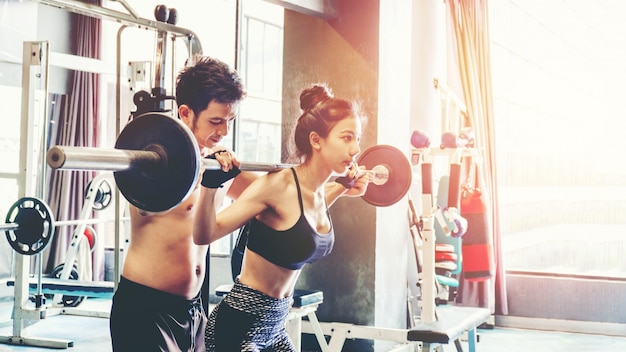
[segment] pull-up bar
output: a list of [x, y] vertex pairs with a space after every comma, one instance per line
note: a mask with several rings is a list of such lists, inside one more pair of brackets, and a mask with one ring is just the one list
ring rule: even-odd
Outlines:
[[67, 10], [76, 13], [97, 18], [113, 20], [125, 25], [151, 29], [158, 31], [167, 32], [180, 36], [189, 38], [189, 49], [192, 55], [202, 55], [202, 47], [199, 38], [193, 31], [167, 23], [138, 17], [137, 13], [124, 1], [118, 1], [130, 12], [126, 13], [104, 7], [75, 0], [35, 0], [43, 4]]

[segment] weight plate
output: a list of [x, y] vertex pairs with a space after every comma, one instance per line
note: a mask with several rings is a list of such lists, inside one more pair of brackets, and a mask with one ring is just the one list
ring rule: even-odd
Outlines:
[[18, 228], [10, 230], [4, 230], [9, 243], [14, 250], [21, 254], [28, 255], [33, 255], [40, 252], [46, 248], [53, 236], [54, 232], [54, 220], [50, 209], [47, 204], [37, 198], [25, 197], [16, 201], [9, 209], [5, 219], [7, 224], [16, 224]]
[[387, 145], [379, 145], [366, 149], [360, 156], [357, 161], [359, 166], [364, 166], [366, 170], [371, 170], [378, 165], [384, 166], [389, 172], [389, 177], [386, 183], [379, 185], [373, 183], [369, 183], [366, 193], [361, 197], [367, 202], [376, 206], [389, 206], [399, 201], [408, 191], [411, 185], [412, 179], [412, 168], [410, 163], [405, 154], [395, 147]]
[[201, 158], [198, 145], [189, 128], [180, 121], [164, 114], [151, 112], [139, 116], [129, 122], [119, 135], [115, 146], [117, 149], [162, 151], [164, 158], [162, 167], [151, 169], [141, 162], [133, 163], [129, 169], [115, 172], [114, 175], [118, 189], [130, 203], [140, 209], [156, 213], [170, 210], [184, 201], [195, 188], [198, 180], [201, 164]]
[[[112, 199], [112, 190], [110, 184], [106, 180], [102, 180], [98, 186], [99, 186], [94, 197], [92, 209], [99, 211], [105, 209], [109, 206]], [[85, 198], [88, 196], [91, 189], [93, 179], [88, 184], [85, 190]]]
[[[64, 307], [76, 307], [83, 302], [86, 297], [84, 296], [75, 296], [63, 295], [61, 303], [62, 303]], [[64, 267], [64, 262], [55, 267], [52, 271], [50, 275], [54, 278], [59, 279], [62, 275]], [[79, 280], [79, 274], [76, 265], [73, 266], [70, 273], [69, 280]], [[44, 295], [49, 299], [51, 299], [55, 296], [52, 294]]]

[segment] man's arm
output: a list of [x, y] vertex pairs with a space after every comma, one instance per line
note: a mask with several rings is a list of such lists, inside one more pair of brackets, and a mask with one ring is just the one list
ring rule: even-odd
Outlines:
[[200, 245], [210, 244], [217, 239], [211, 236], [214, 232], [216, 221], [215, 196], [217, 192], [216, 188], [201, 187], [200, 193], [193, 224], [193, 239], [195, 244]]
[[216, 208], [215, 201], [216, 194], [218, 189], [223, 187], [224, 183], [241, 175], [239, 168], [239, 162], [227, 150], [220, 150], [207, 156], [206, 159], [213, 159], [218, 161], [223, 168], [215, 170], [204, 170], [200, 182], [200, 192], [193, 222], [193, 238], [195, 244], [202, 245], [209, 244], [224, 236], [217, 232]]

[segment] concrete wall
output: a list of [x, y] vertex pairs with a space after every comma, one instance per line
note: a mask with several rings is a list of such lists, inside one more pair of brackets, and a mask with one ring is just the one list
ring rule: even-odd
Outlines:
[[[361, 100], [369, 121], [364, 130], [364, 137], [361, 144], [363, 149], [375, 144], [377, 133], [375, 127], [377, 122], [378, 52], [377, 24], [378, 20], [378, 5], [374, 2], [366, 2], [359, 7], [354, 1], [354, 9], [347, 10], [348, 2], [342, 2], [340, 20], [327, 21], [290, 11], [285, 13], [285, 32], [283, 96], [283, 146], [292, 143], [292, 130], [299, 114], [299, 95], [303, 88], [315, 82], [327, 82], [337, 97]], [[299, 282], [299, 287], [324, 290], [325, 302], [320, 308], [319, 317], [325, 321], [339, 321], [363, 324], [373, 324], [375, 269], [375, 209], [360, 199], [341, 199], [330, 209], [337, 240], [332, 256], [305, 269]]]
[[[381, 61], [408, 66], [408, 57], [390, 57], [406, 44], [387, 37], [390, 41], [382, 43], [380, 29], [382, 6], [397, 7], [398, 1], [381, 2], [373, 1], [342, 0], [337, 2], [338, 19], [326, 20], [287, 10], [285, 14], [285, 31], [283, 97], [283, 146], [291, 143], [294, 124], [300, 114], [298, 97], [303, 88], [315, 82], [327, 82], [337, 96], [359, 101], [369, 118], [361, 144], [363, 150], [378, 144], [392, 144], [407, 152], [409, 119], [408, 82], [407, 70], [400, 73], [400, 84], [390, 83], [388, 76], [381, 77]], [[407, 202], [401, 201], [389, 207], [377, 208], [358, 198], [345, 198], [337, 201], [330, 210], [337, 239], [332, 255], [324, 260], [305, 267], [298, 283], [298, 288], [320, 290], [324, 292], [324, 302], [318, 310], [319, 321], [352, 323], [362, 325], [389, 327], [406, 327], [406, 274], [408, 227], [406, 218]], [[388, 343], [359, 340], [346, 341], [343, 351], [369, 351], [382, 349]], [[283, 161], [289, 161], [288, 149], [283, 152]], [[398, 11], [385, 11], [392, 19]], [[383, 52], [381, 45], [393, 49]], [[404, 98], [401, 104], [393, 100]]]

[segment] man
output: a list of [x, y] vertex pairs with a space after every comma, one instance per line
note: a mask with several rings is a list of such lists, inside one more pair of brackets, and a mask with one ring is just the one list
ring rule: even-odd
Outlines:
[[[192, 238], [192, 227], [199, 199], [199, 192], [197, 187], [188, 198], [175, 208], [163, 213], [149, 214], [130, 205], [131, 236], [118, 288], [114, 294], [110, 322], [113, 351], [204, 351], [204, 330], [206, 319], [200, 294], [205, 278], [208, 245], [195, 245]], [[237, 72], [221, 61], [203, 56], [194, 65], [186, 67], [178, 74], [176, 85], [176, 96], [179, 118], [190, 128], [198, 143], [201, 155], [205, 157], [225, 148], [217, 147], [223, 137], [227, 135], [230, 125], [235, 118], [238, 104], [244, 97], [245, 93]], [[220, 206], [225, 196], [234, 199], [257, 177], [253, 172], [242, 172], [219, 189], [216, 206]], [[222, 182], [218, 179], [212, 180], [208, 174], [206, 182]]]

